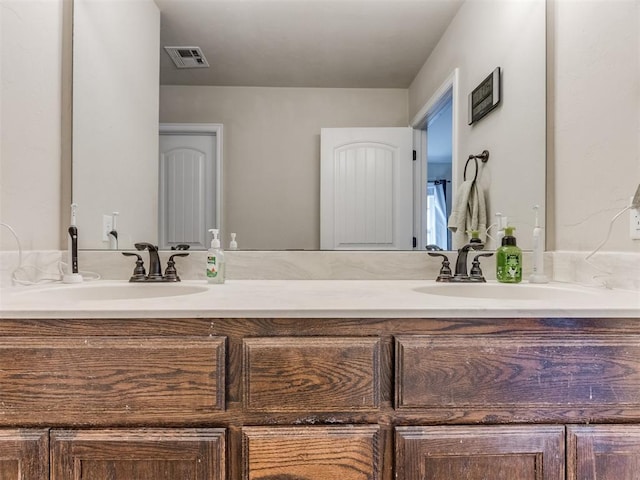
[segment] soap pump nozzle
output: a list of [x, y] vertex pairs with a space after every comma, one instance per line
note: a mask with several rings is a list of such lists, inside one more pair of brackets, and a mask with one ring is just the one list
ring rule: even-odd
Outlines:
[[210, 246], [212, 249], [216, 248], [220, 248], [221, 244], [220, 245], [219, 233], [219, 229], [209, 229], [208, 231], [212, 234], [212, 238]]

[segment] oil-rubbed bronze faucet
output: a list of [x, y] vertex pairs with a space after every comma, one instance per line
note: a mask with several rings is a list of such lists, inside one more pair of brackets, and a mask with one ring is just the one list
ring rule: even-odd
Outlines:
[[145, 279], [148, 281], [162, 281], [163, 277], [161, 267], [158, 251], [158, 247], [150, 243], [144, 242], [139, 243], [135, 243], [134, 245], [137, 250], [140, 251], [148, 250], [150, 263], [149, 264], [149, 272]]
[[175, 264], [174, 257], [180, 256], [181, 257], [188, 256], [190, 253], [181, 253], [172, 255], [169, 259], [166, 271], [164, 275], [162, 273], [161, 264], [158, 251], [158, 247], [150, 243], [144, 242], [133, 244], [138, 251], [149, 250], [149, 273], [147, 274], [144, 267], [144, 263], [141, 256], [135, 253], [123, 252], [123, 256], [136, 256], [136, 266], [132, 275], [129, 280], [131, 282], [174, 282], [181, 281], [175, 268]]
[[479, 262], [479, 257], [491, 256], [493, 253], [490, 252], [477, 255], [474, 259], [471, 275], [467, 274], [467, 262], [468, 252], [472, 250], [481, 250], [485, 247], [483, 243], [474, 242], [470, 242], [459, 249], [454, 272], [452, 275], [449, 261], [447, 256], [441, 253], [428, 252], [429, 256], [439, 257], [443, 257], [442, 267], [436, 281], [439, 282], [463, 282], [467, 283], [486, 282], [485, 278], [483, 277]]

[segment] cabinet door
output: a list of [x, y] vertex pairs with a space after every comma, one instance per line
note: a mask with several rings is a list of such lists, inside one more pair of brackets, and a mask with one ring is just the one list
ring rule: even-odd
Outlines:
[[565, 471], [564, 426], [443, 426], [441, 427], [398, 427], [396, 431], [396, 456], [397, 480], [482, 480], [486, 479], [499, 480], [563, 480]]
[[348, 426], [277, 427], [243, 427], [243, 480], [376, 480], [380, 478], [379, 474], [380, 468], [379, 461], [381, 444], [378, 426]]
[[89, 431], [55, 430], [51, 432], [52, 453], [51, 458], [51, 480], [89, 480], [98, 479], [121, 480], [172, 480], [181, 479], [204, 480], [223, 480], [225, 476], [225, 438], [223, 429], [134, 429], [123, 430], [114, 429]]
[[640, 425], [601, 425], [599, 426], [574, 426], [568, 427], [568, 441], [567, 464], [568, 480], [637, 480], [640, 476]]
[[48, 459], [49, 452], [48, 435], [48, 430], [21, 430], [8, 429], [0, 431], [0, 480], [48, 480], [49, 476]]

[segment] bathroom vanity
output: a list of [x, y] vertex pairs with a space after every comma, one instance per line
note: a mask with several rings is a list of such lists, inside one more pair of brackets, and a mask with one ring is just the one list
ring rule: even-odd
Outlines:
[[632, 479], [640, 469], [640, 311], [636, 293], [587, 290], [589, 298], [611, 298], [598, 308], [584, 299], [562, 300], [554, 291], [571, 298], [569, 291], [549, 289], [549, 301], [541, 301], [539, 292], [516, 295], [502, 307], [489, 307], [482, 298], [448, 296], [432, 292], [433, 282], [248, 282], [236, 281], [181, 296], [110, 301], [83, 300], [68, 301], [70, 289], [55, 286], [59, 302], [48, 300], [49, 309], [4, 294], [0, 324], [0, 479], [57, 479], [173, 480], [178, 478], [252, 480], [530, 479]]

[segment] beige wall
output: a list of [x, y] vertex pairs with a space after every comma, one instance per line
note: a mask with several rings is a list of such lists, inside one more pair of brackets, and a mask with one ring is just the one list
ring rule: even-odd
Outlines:
[[408, 126], [407, 93], [406, 89], [345, 89], [161, 86], [160, 119], [162, 123], [223, 123], [224, 129], [223, 241], [227, 245], [229, 232], [236, 232], [240, 249], [319, 249], [320, 198], [320, 131], [321, 127], [386, 126]]
[[[0, 4], [0, 58], [2, 75], [0, 89], [0, 222], [10, 224], [19, 234], [23, 249], [60, 249], [61, 189], [62, 38], [63, 20], [63, 6], [61, 1], [41, 0], [3, 0]], [[0, 228], [1, 248], [11, 250], [17, 248], [15, 241], [5, 228]]]
[[[548, 94], [552, 122], [550, 168], [554, 221], [551, 239], [556, 250], [590, 250], [605, 236], [611, 216], [625, 205], [640, 180], [640, 104], [638, 90], [640, 81], [639, 62], [640, 8], [638, 0], [598, 1], [579, 1], [559, 0], [548, 34], [555, 44], [549, 59], [553, 73]], [[60, 248], [59, 225], [64, 214], [60, 209], [61, 186], [60, 171], [61, 63], [62, 14], [59, 0], [30, 1], [4, 0], [0, 5], [2, 77], [1, 92], [1, 192], [0, 219], [13, 225], [20, 235], [25, 248], [39, 249]], [[614, 234], [604, 250], [639, 252], [640, 242], [628, 240], [628, 219], [625, 215], [614, 227]], [[14, 241], [2, 231], [2, 249], [15, 249]], [[593, 96], [595, 88], [603, 88], [607, 95]], [[243, 202], [234, 197], [226, 197], [227, 202]], [[251, 191], [237, 194], [246, 199]], [[256, 170], [256, 179], [264, 170]]]

